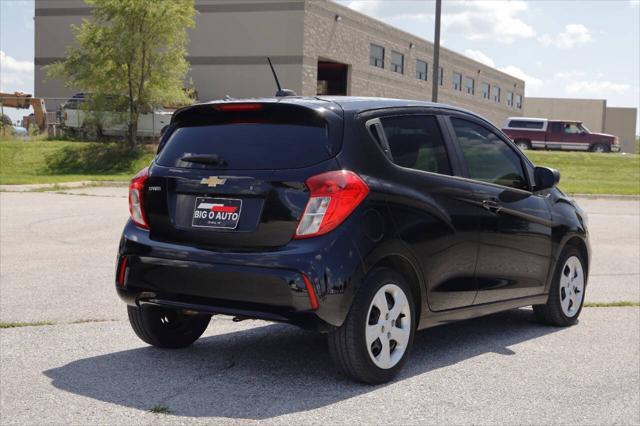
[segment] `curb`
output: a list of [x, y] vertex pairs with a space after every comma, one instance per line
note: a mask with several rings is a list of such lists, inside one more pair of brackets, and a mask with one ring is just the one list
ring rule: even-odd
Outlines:
[[88, 187], [119, 187], [127, 186], [128, 182], [126, 181], [77, 181], [75, 182], [65, 182], [46, 184], [36, 184], [14, 185], [0, 185], [0, 192], [26, 192], [67, 189], [74, 189]]
[[607, 199], [620, 200], [633, 201], [640, 200], [640, 195], [626, 195], [604, 194], [582, 194], [570, 193], [569, 196], [573, 198], [594, 199]]

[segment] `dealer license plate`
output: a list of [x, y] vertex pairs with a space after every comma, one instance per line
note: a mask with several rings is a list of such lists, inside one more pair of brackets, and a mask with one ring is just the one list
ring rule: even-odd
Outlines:
[[239, 221], [242, 207], [242, 200], [238, 199], [216, 198], [197, 197], [192, 220], [192, 226], [197, 227], [229, 229], [236, 229]]

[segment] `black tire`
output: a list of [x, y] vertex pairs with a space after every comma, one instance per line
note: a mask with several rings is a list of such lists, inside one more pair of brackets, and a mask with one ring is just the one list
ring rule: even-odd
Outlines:
[[[550, 289], [547, 303], [543, 305], [533, 305], [534, 312], [538, 321], [545, 324], [561, 327], [571, 326], [577, 322], [583, 306], [585, 297], [585, 292], [587, 285], [587, 276], [585, 260], [579, 250], [573, 246], [567, 246], [563, 251], [559, 259]], [[561, 305], [561, 299], [562, 299], [560, 286], [561, 276], [566, 265], [567, 260], [572, 257], [577, 257], [581, 265], [584, 277], [584, 283], [580, 305], [575, 313], [570, 316], [566, 315]]]
[[[391, 269], [385, 268], [374, 268], [365, 278], [353, 301], [351, 308], [343, 325], [330, 333], [328, 341], [330, 354], [334, 362], [340, 371], [347, 376], [357, 381], [372, 384], [378, 384], [387, 382], [393, 379], [402, 368], [409, 356], [413, 342], [417, 322], [415, 304], [410, 286], [400, 274]], [[365, 328], [369, 322], [369, 309], [377, 292], [386, 284], [395, 284], [402, 290], [408, 302], [411, 320], [408, 325], [409, 336], [404, 353], [400, 359], [393, 367], [386, 369], [378, 367], [372, 360], [366, 343]]]
[[189, 346], [201, 336], [209, 324], [211, 316], [207, 315], [186, 315], [179, 310], [168, 309], [150, 305], [142, 305], [141, 307], [127, 306], [129, 321], [134, 331], [139, 338], [149, 344], [161, 348], [181, 348]]
[[532, 149], [531, 143], [529, 141], [525, 140], [517, 140], [514, 142], [517, 147], [522, 151], [528, 150]]
[[607, 144], [601, 143], [597, 143], [593, 145], [592, 144], [591, 151], [594, 152], [599, 152], [606, 153], [610, 152], [610, 146]]

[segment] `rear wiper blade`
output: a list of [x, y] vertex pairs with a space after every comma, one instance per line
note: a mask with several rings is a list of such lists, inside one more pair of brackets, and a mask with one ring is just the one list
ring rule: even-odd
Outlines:
[[219, 166], [226, 166], [227, 164], [225, 160], [221, 156], [214, 154], [207, 154], [193, 155], [189, 154], [182, 157], [180, 161], [195, 163], [207, 164]]

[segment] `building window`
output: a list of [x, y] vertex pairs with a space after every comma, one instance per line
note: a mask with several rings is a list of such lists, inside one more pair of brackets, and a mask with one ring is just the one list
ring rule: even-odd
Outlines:
[[427, 74], [428, 66], [426, 62], [420, 60], [416, 60], [416, 78], [420, 80], [427, 81]]
[[508, 107], [513, 107], [513, 92], [508, 91], [507, 94], [506, 98], [506, 102]]
[[482, 98], [485, 99], [490, 99], [490, 85], [487, 83], [482, 83]]
[[381, 68], [384, 68], [384, 51], [385, 51], [384, 47], [379, 46], [371, 43], [370, 48], [370, 65]]
[[443, 67], [439, 67], [439, 74], [438, 79], [439, 83], [437, 83], [441, 86], [443, 86], [444, 76]]
[[454, 91], [455, 90], [460, 91], [462, 90], [462, 75], [456, 72], [454, 72], [453, 75], [453, 82], [452, 82]]
[[404, 64], [404, 55], [400, 53], [393, 51], [391, 53], [391, 70], [395, 72], [403, 74]]
[[520, 95], [516, 95], [515, 100], [517, 110], [518, 109], [522, 109], [522, 96]]
[[494, 101], [498, 103], [500, 103], [501, 99], [501, 89], [497, 86], [493, 86], [492, 91], [492, 96]]
[[467, 94], [474, 95], [474, 79], [470, 77], [465, 77], [465, 85]]

